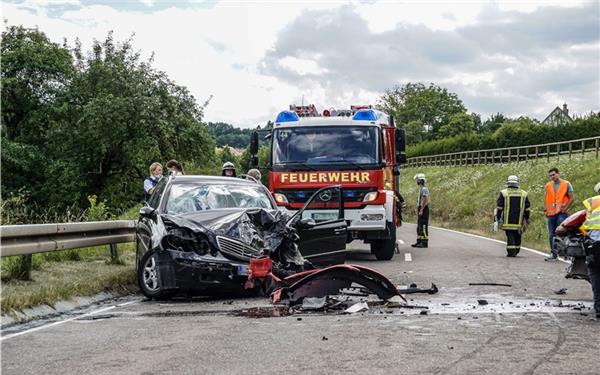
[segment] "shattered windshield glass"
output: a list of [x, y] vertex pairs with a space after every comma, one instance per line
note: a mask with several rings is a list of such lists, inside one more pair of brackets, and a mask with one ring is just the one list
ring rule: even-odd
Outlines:
[[207, 184], [175, 184], [171, 188], [166, 207], [166, 214], [181, 214], [214, 209], [233, 208], [262, 208], [273, 209], [272, 203], [264, 189], [258, 186], [231, 186]]
[[300, 163], [310, 165], [343, 163], [364, 164], [373, 164], [378, 162], [377, 135], [377, 128], [372, 126], [313, 126], [305, 127], [278, 129], [274, 132], [273, 144], [273, 164]]

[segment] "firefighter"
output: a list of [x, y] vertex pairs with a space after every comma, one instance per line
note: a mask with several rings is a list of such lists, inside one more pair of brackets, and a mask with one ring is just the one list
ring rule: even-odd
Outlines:
[[519, 181], [517, 176], [512, 175], [507, 178], [506, 184], [507, 188], [502, 190], [497, 200], [497, 207], [494, 225], [494, 231], [497, 231], [498, 227], [505, 231], [507, 239], [507, 257], [516, 257], [520, 250], [522, 234], [528, 224], [530, 213], [530, 203], [526, 191], [519, 188]]
[[425, 185], [426, 179], [424, 174], [421, 173], [414, 176], [414, 179], [419, 187], [418, 200], [418, 210], [417, 233], [417, 242], [411, 245], [412, 247], [421, 248], [428, 248], [428, 231], [429, 209], [429, 190]]
[[585, 234], [586, 238], [585, 244], [586, 252], [586, 263], [589, 277], [592, 288], [594, 304], [594, 308], [596, 313], [596, 318], [600, 318], [600, 182], [593, 187], [597, 195], [593, 197], [586, 199], [583, 204], [588, 213], [586, 220], [581, 227], [581, 231]]
[[234, 164], [231, 162], [227, 162], [223, 164], [222, 169], [222, 176], [232, 177], [236, 177], [236, 172]]

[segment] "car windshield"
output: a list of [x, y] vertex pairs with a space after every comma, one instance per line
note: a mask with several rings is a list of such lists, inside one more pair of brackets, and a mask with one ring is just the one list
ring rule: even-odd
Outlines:
[[202, 184], [174, 184], [171, 188], [166, 207], [166, 213], [171, 214], [180, 214], [213, 209], [234, 208], [273, 208], [272, 203], [267, 194], [267, 192], [263, 187], [255, 186]]
[[276, 129], [274, 133], [273, 144], [273, 164], [297, 163], [311, 165], [345, 163], [362, 164], [373, 164], [378, 162], [377, 137], [377, 128], [373, 126], [322, 126], [317, 127], [304, 127]]

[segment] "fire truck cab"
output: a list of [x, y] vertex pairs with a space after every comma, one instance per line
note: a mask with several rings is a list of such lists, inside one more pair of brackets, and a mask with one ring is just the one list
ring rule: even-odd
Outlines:
[[[380, 260], [389, 260], [394, 256], [396, 244], [396, 227], [400, 225], [398, 206], [400, 164], [405, 161], [405, 138], [403, 129], [396, 128], [392, 117], [369, 106], [352, 106], [350, 110], [325, 109], [320, 115], [314, 105], [306, 106], [290, 106], [290, 111], [282, 111], [276, 118], [270, 135], [271, 143], [269, 170], [269, 187], [280, 209], [293, 213], [300, 209], [313, 194], [321, 188], [333, 185], [341, 185], [341, 194], [338, 204], [343, 205], [343, 212], [347, 227], [347, 243], [358, 239], [370, 244], [371, 252]], [[319, 222], [339, 220], [338, 211], [331, 197], [326, 194], [312, 206], [304, 209], [303, 218]]]

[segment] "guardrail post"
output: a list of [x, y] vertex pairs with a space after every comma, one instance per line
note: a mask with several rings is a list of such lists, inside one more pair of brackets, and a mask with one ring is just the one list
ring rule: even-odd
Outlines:
[[569, 149], [569, 160], [573, 159], [572, 158], [572, 143], [570, 142], [568, 143]]
[[518, 148], [516, 149], [517, 153], [516, 158], [518, 159], [515, 161], [519, 162], [520, 160], [520, 148]]
[[118, 263], [119, 261], [118, 251], [117, 244], [113, 243], [108, 245], [110, 246], [109, 247], [111, 259], [111, 263]]
[[557, 144], [557, 161], [561, 160], [560, 159], [561, 148], [561, 144], [559, 144], [561, 143]]
[[599, 158], [600, 142], [600, 138], [596, 138], [595, 143], [595, 147], [596, 151], [595, 154], [595, 158], [597, 159]]
[[581, 144], [582, 153], [581, 155], [581, 159], [584, 160], [585, 150], [585, 141], [582, 141]]
[[548, 144], [546, 152], [547, 158], [547, 162], [551, 161], [550, 160], [550, 147]]

